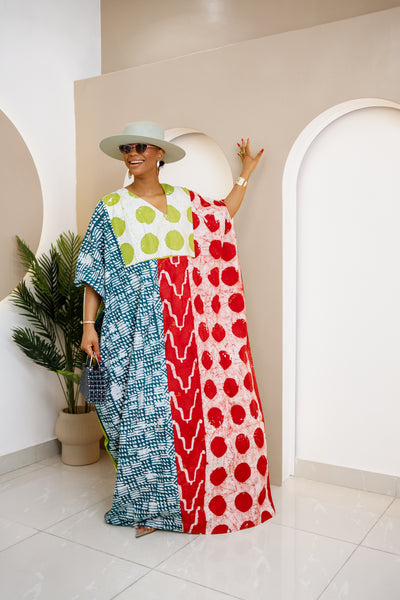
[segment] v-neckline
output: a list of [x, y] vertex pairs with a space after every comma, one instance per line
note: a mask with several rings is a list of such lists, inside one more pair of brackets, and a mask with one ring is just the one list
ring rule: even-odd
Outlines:
[[[159, 184], [162, 186], [164, 193], [166, 201], [166, 212], [161, 211], [161, 210], [154, 206], [154, 205], [143, 198], [135, 194], [129, 190], [125, 187], [124, 189], [128, 192], [128, 195], [137, 199], [143, 202], [152, 208], [152, 209], [166, 218], [168, 215], [168, 196], [173, 194], [175, 188], [171, 186], [168, 185], [170, 184], [161, 184], [163, 183]], [[168, 193], [167, 194], [168, 187], [172, 187], [172, 190]]]

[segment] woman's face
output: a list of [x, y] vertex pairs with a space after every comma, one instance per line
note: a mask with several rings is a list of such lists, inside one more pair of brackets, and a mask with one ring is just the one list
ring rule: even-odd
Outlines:
[[157, 164], [162, 159], [165, 151], [155, 146], [148, 144], [146, 149], [143, 153], [141, 146], [143, 144], [136, 144], [133, 142], [127, 146], [131, 146], [131, 150], [123, 154], [125, 163], [129, 171], [133, 176], [142, 175], [152, 172], [158, 172]]

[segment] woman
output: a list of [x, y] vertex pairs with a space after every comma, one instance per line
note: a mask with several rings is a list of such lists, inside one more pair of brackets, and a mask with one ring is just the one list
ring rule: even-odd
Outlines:
[[182, 159], [185, 150], [164, 140], [164, 130], [156, 123], [138, 122], [126, 126], [123, 134], [104, 138], [99, 147], [109, 156], [123, 161], [134, 179], [130, 185], [104, 197], [97, 204], [82, 245], [77, 268], [76, 285], [86, 284], [82, 347], [89, 355], [100, 350], [94, 323], [101, 299], [106, 303], [101, 338], [101, 360], [106, 369], [109, 390], [107, 400], [95, 407], [106, 435], [106, 447], [116, 466], [116, 483], [113, 504], [105, 516], [107, 524], [135, 526], [137, 536], [159, 529], [197, 533], [224, 533], [257, 525], [273, 516], [274, 510], [270, 492], [263, 418], [248, 341], [242, 283], [232, 221], [243, 199], [248, 179], [256, 167], [263, 151], [252, 157], [249, 141], [238, 143], [243, 172], [224, 201], [206, 199], [186, 189], [159, 183], [158, 172], [161, 164]]

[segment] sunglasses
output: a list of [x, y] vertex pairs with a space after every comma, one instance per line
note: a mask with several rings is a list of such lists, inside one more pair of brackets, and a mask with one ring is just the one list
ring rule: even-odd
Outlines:
[[121, 145], [119, 146], [119, 150], [124, 154], [129, 154], [133, 149], [137, 154], [142, 154], [146, 152], [147, 148], [159, 148], [156, 146], [151, 144], [141, 143], [135, 143], [131, 144], [127, 144]]

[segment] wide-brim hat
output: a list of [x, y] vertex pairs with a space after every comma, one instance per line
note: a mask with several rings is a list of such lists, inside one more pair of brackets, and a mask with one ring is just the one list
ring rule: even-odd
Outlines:
[[145, 143], [152, 144], [161, 148], [164, 150], [163, 162], [168, 163], [176, 162], [184, 157], [186, 153], [182, 148], [172, 143], [165, 140], [165, 134], [162, 126], [153, 122], [135, 122], [126, 124], [122, 134], [108, 137], [103, 139], [100, 143], [100, 149], [110, 157], [123, 161], [124, 157], [119, 148], [120, 145], [132, 143]]

